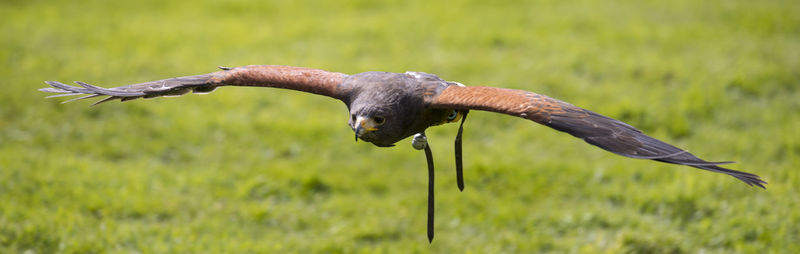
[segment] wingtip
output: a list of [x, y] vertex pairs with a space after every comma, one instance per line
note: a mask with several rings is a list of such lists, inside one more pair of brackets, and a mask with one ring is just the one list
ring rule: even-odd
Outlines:
[[90, 89], [96, 87], [96, 86], [91, 85], [87, 83], [79, 81], [73, 81], [74, 83], [83, 87], [86, 88]]
[[751, 186], [759, 187], [766, 190], [766, 185], [769, 184], [759, 176], [751, 173], [740, 171], [724, 168], [717, 166], [693, 166], [698, 168], [708, 170], [713, 172], [726, 174], [731, 176]]
[[94, 94], [90, 94], [88, 95], [87, 95], [75, 98], [70, 99], [62, 102], [62, 104], [63, 104], [74, 101], [79, 100], [91, 98], [96, 97], [101, 95]]
[[46, 84], [56, 88], [59, 88], [58, 85], [66, 85], [62, 83], [57, 81], [44, 81], [45, 84], [46, 82]]
[[759, 178], [757, 179], [748, 179], [751, 181], [745, 181], [745, 183], [752, 187], [759, 187], [765, 190], [766, 190], [766, 185], [769, 184]]
[[[50, 87], [45, 87], [47, 88], [42, 88], [38, 89], [38, 91], [52, 93], [73, 93], [71, 92], [66, 90]], [[54, 95], [57, 96], [62, 96], [60, 95]]]
[[765, 185], [769, 184], [768, 183], [760, 178], [761, 177], [756, 177], [755, 179], [751, 179], [754, 181], [747, 184], [751, 184], [752, 187], [754, 185], [763, 189], [766, 190], [766, 186]]
[[73, 93], [67, 91], [63, 92], [57, 92], [62, 94], [59, 94], [47, 96], [44, 98], [50, 99], [48, 98], [64, 97], [68, 96], [81, 95], [78, 93]]

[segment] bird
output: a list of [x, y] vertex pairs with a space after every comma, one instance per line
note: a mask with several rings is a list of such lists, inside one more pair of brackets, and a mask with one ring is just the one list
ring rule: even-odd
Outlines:
[[627, 157], [688, 166], [713, 172], [727, 174], [749, 185], [764, 188], [767, 183], [757, 175], [720, 167], [732, 161], [713, 162], [701, 159], [689, 152], [647, 135], [629, 124], [573, 105], [563, 101], [529, 91], [485, 86], [466, 86], [457, 82], [447, 81], [433, 74], [418, 72], [397, 73], [372, 71], [349, 75], [342, 73], [310, 68], [278, 65], [248, 65], [237, 67], [218, 67], [220, 71], [205, 74], [171, 78], [111, 88], [104, 88], [77, 81], [77, 87], [54, 81], [45, 81], [50, 87], [39, 89], [44, 92], [58, 93], [47, 97], [80, 96], [63, 102], [107, 96], [91, 105], [115, 100], [126, 101], [142, 98], [180, 96], [190, 92], [204, 94], [223, 86], [242, 86], [282, 88], [326, 96], [343, 101], [349, 112], [348, 126], [353, 130], [356, 141], [361, 140], [379, 147], [389, 147], [404, 139], [412, 137], [412, 148], [425, 151], [428, 169], [427, 238], [432, 243], [434, 233], [434, 167], [432, 151], [425, 132], [429, 127], [461, 121], [454, 143], [455, 148], [457, 184], [459, 190], [464, 191], [462, 153], [461, 148], [464, 123], [470, 110], [494, 112], [526, 119], [569, 134], [590, 144], [615, 154]]

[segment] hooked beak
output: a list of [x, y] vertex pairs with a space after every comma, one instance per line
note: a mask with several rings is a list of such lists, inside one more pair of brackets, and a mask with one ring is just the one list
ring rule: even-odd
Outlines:
[[377, 125], [373, 119], [360, 116], [358, 116], [354, 124], [355, 140], [357, 141], [359, 137], [360, 137], [366, 133], [369, 132], [377, 130], [376, 125], [377, 127]]

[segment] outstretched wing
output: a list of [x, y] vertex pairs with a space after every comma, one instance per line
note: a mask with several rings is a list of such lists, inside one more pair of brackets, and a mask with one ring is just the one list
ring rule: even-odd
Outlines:
[[765, 181], [761, 180], [757, 175], [719, 167], [718, 165], [733, 162], [711, 162], [701, 159], [686, 151], [646, 135], [639, 130], [625, 123], [578, 107], [562, 101], [527, 91], [489, 87], [468, 87], [451, 85], [438, 94], [427, 99], [428, 106], [433, 108], [470, 109], [489, 111], [522, 117], [567, 133], [582, 139], [588, 143], [599, 147], [616, 154], [632, 158], [647, 159], [670, 163], [690, 166], [711, 171], [730, 175], [750, 185], [755, 185], [764, 188]]
[[53, 81], [45, 81], [53, 88], [43, 88], [39, 91], [55, 93], [61, 93], [47, 97], [56, 97], [78, 95], [85, 95], [65, 102], [102, 96], [110, 96], [95, 103], [96, 104], [117, 99], [124, 101], [140, 98], [149, 98], [165, 96], [179, 96], [191, 91], [195, 93], [208, 93], [220, 86], [245, 86], [274, 87], [295, 90], [333, 97], [342, 100], [348, 93], [339, 87], [347, 75], [340, 73], [308, 68], [285, 66], [263, 65], [252, 65], [233, 68], [220, 67], [222, 71], [199, 75], [173, 78], [142, 83], [112, 88], [103, 88], [80, 82], [76, 82], [80, 87], [72, 86]]

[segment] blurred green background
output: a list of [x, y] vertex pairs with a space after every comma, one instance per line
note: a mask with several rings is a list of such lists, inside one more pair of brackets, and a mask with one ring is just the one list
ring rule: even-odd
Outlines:
[[[253, 253], [284, 252], [363, 253], [455, 252], [480, 253], [560, 252], [595, 253], [800, 253], [800, 173], [800, 5], [795, 1], [393, 1], [13, 1], [0, 3], [0, 253]], [[105, 87], [215, 71], [214, 66], [236, 66], [251, 64], [296, 65], [349, 73], [369, 71], [425, 71], [469, 85], [488, 85], [528, 90], [552, 96], [629, 123], [658, 138], [687, 149], [708, 160], [736, 160], [732, 168], [759, 174], [769, 183], [767, 191], [747, 186], [731, 177], [690, 168], [616, 156], [574, 138], [521, 119], [482, 112], [471, 113], [465, 132], [465, 192], [456, 191], [452, 145], [456, 124], [433, 128], [429, 134], [437, 161], [437, 235], [432, 245], [425, 238], [426, 171], [423, 153], [413, 150], [406, 140], [393, 148], [377, 148], [363, 142], [354, 143], [343, 103], [327, 98], [278, 89], [224, 88], [207, 95], [113, 103], [88, 108], [85, 101], [61, 105], [62, 99], [44, 99], [43, 80], [82, 81]]]

